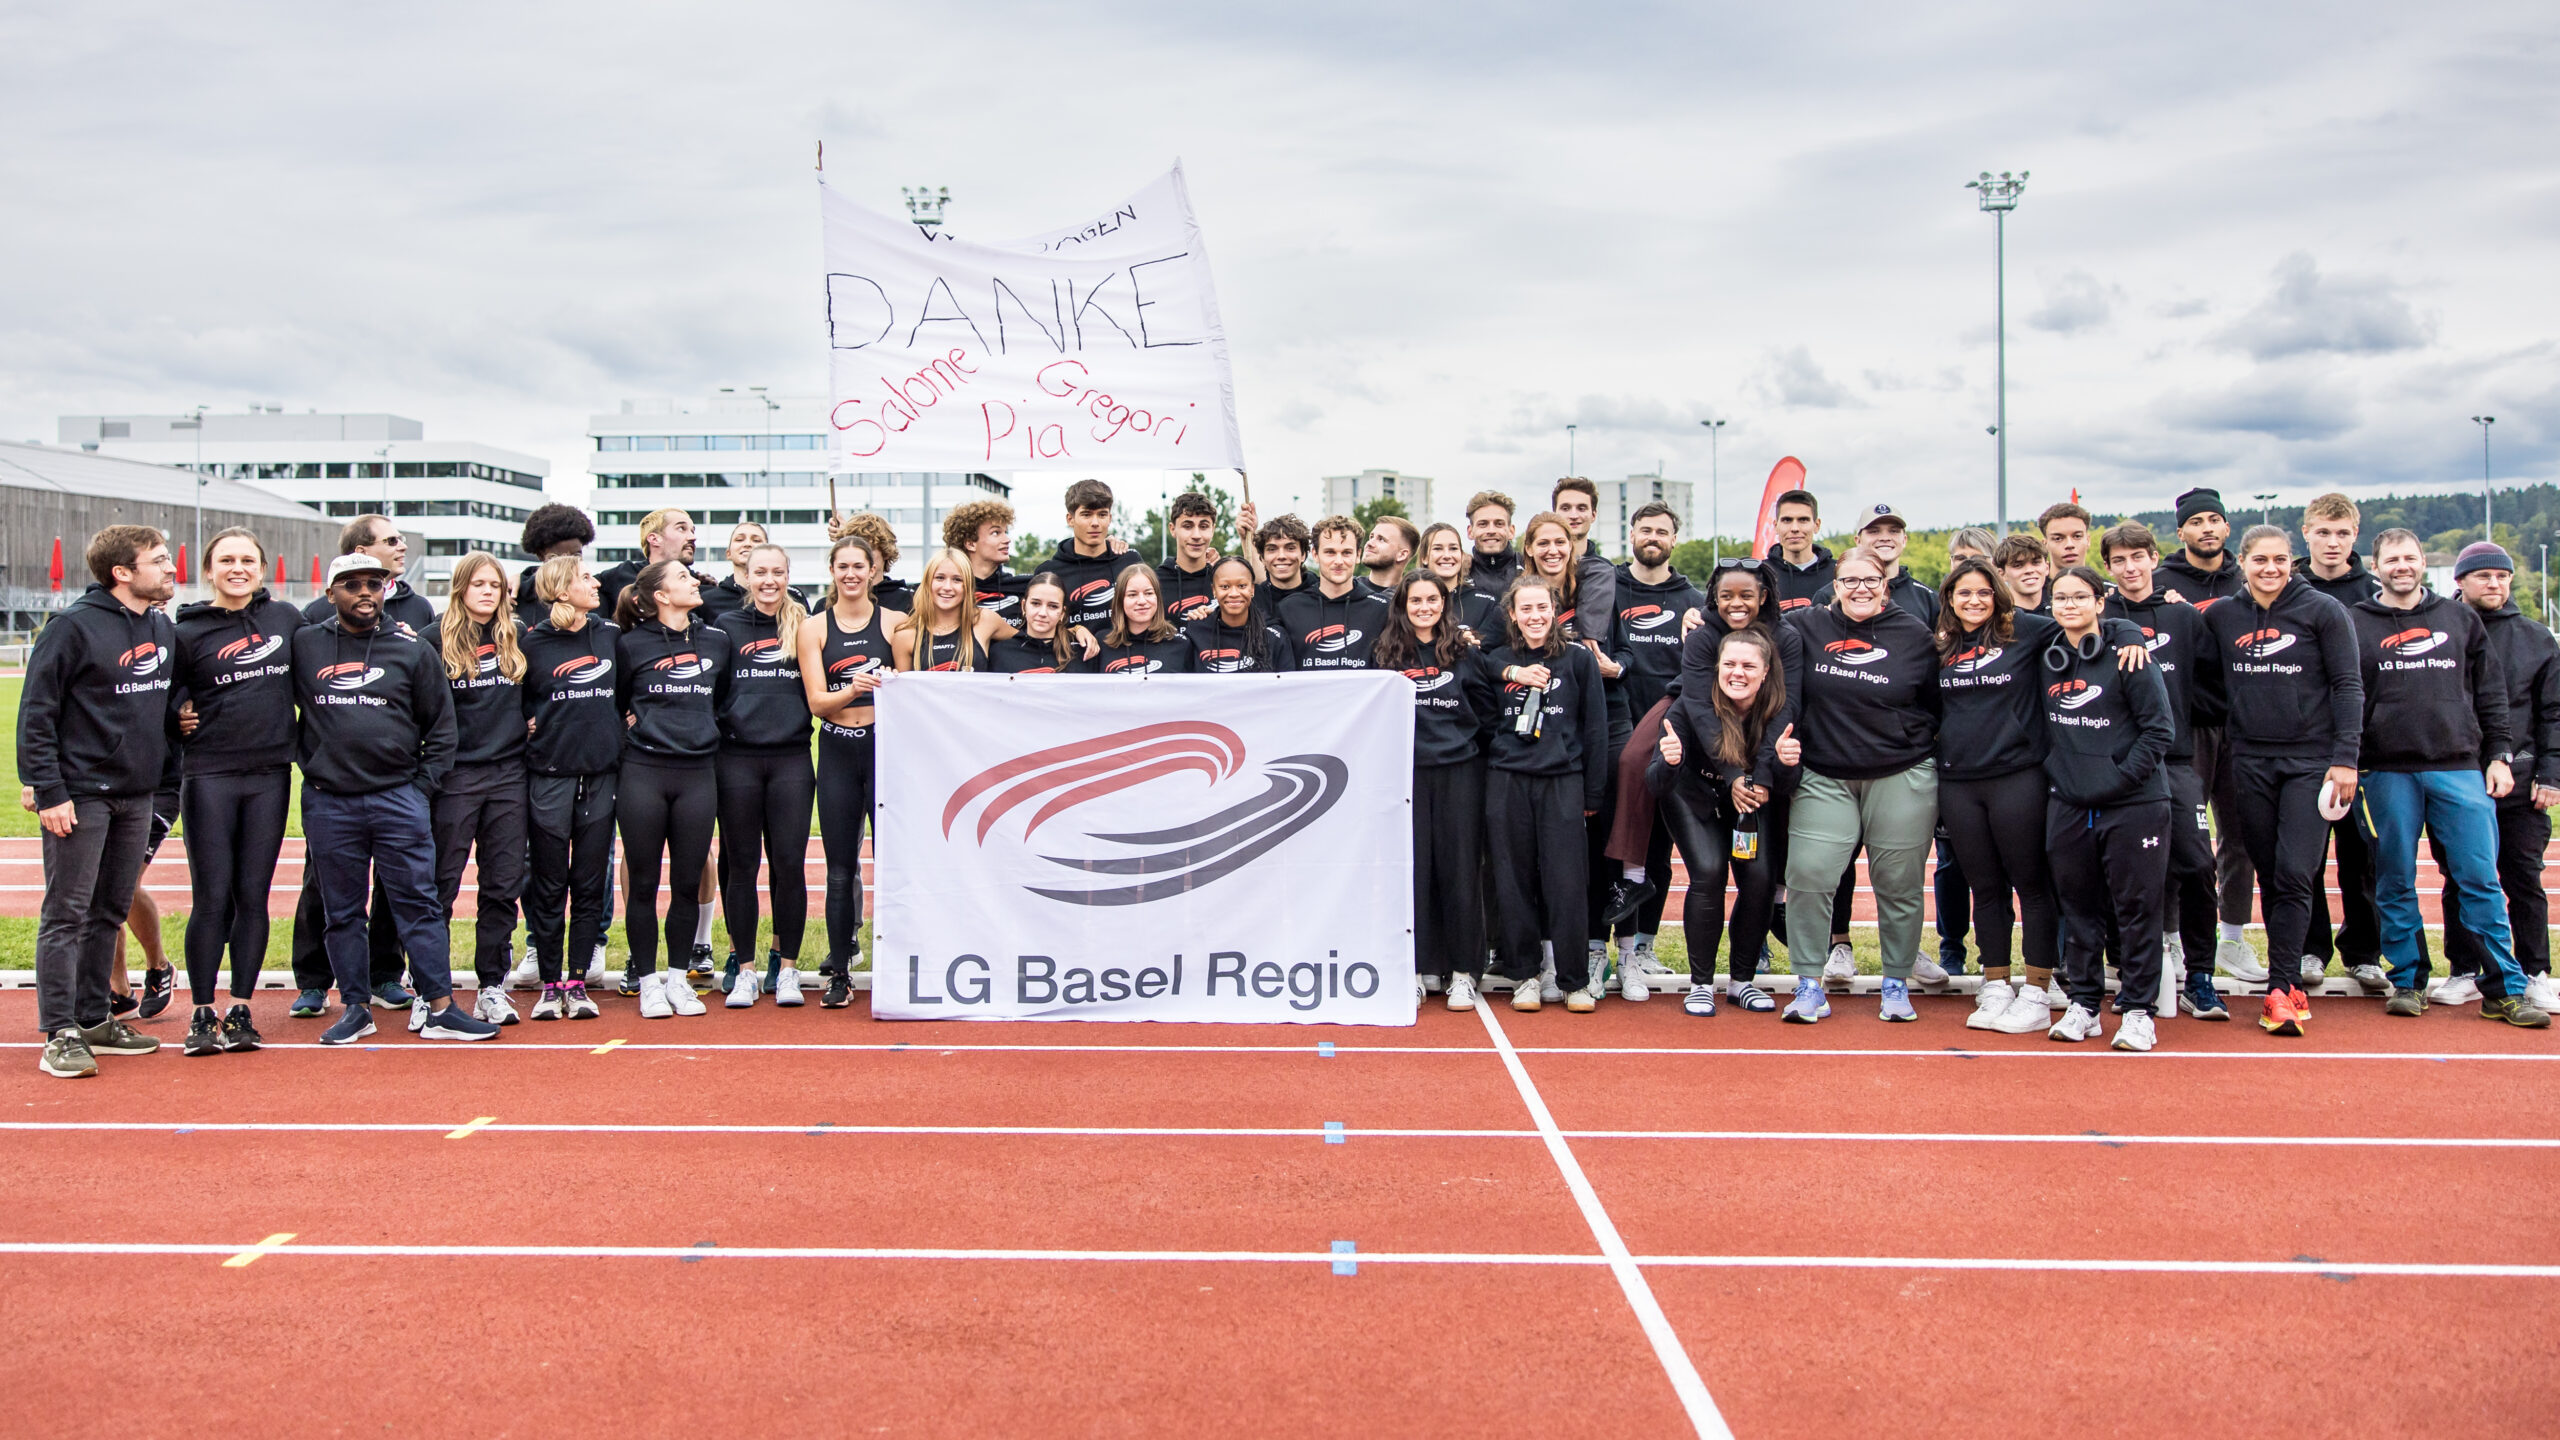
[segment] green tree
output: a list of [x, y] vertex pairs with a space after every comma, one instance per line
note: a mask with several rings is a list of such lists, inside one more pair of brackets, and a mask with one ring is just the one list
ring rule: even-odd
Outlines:
[[1374, 528], [1380, 518], [1391, 515], [1411, 520], [1410, 515], [1403, 503], [1394, 496], [1382, 496], [1370, 501], [1361, 503], [1354, 507], [1352, 517], [1361, 527], [1364, 533]]
[[1031, 532], [1018, 531], [1013, 534], [1012, 567], [1018, 573], [1030, 574], [1055, 553], [1056, 545]]
[[[1213, 548], [1220, 554], [1239, 553], [1236, 537], [1238, 501], [1220, 486], [1208, 482], [1204, 474], [1194, 473], [1188, 491], [1202, 494], [1210, 501], [1214, 512]], [[1152, 563], [1170, 557], [1174, 549], [1169, 533], [1169, 503], [1166, 507], [1151, 508], [1145, 512], [1142, 522], [1128, 538], [1134, 549]]]
[[1672, 568], [1703, 589], [1711, 583], [1715, 556], [1714, 548], [1709, 541], [1701, 539], [1681, 542], [1674, 547], [1671, 558]]

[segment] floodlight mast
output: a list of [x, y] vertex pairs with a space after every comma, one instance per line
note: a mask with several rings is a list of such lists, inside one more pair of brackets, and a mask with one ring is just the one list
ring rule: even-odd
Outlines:
[[2000, 533], [2008, 532], [2006, 454], [2008, 430], [2005, 413], [2005, 217], [2015, 209], [2030, 173], [2023, 170], [2014, 173], [1982, 171], [1977, 180], [1966, 182], [1966, 188], [1976, 189], [1980, 209], [1995, 216], [1995, 294], [1997, 371], [1995, 436], [1997, 452], [1997, 516]]

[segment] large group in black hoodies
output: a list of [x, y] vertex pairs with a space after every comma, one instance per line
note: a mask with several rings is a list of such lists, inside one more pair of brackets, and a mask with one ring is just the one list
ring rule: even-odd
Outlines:
[[[1119, 540], [1108, 486], [1072, 484], [1057, 550], [1016, 572], [1010, 507], [987, 499], [954, 508], [916, 583], [891, 580], [897, 539], [881, 516], [839, 516], [821, 583], [794, 588], [789, 557], [750, 520], [727, 537], [728, 575], [698, 574], [691, 515], [653, 511], [637, 558], [597, 572], [584, 513], [546, 504], [526, 524], [521, 580], [481, 552], [458, 561], [442, 615], [405, 583], [407, 542], [386, 516], [351, 520], [322, 594], [300, 610], [271, 596], [259, 537], [229, 529], [205, 546], [206, 598], [166, 615], [174, 567], [157, 530], [111, 526], [87, 550], [94, 585], [43, 629], [30, 657], [18, 729], [20, 776], [45, 834], [38, 996], [47, 1074], [94, 1075], [99, 1055], [147, 1054], [176, 977], [157, 966], [127, 995], [115, 939], [173, 811], [189, 841], [188, 1056], [243, 1054], [265, 1043], [251, 1013], [296, 764], [308, 855], [294, 930], [295, 1016], [324, 1020], [322, 1044], [362, 1040], [384, 1006], [426, 1039], [489, 1040], [519, 1021], [595, 1019], [608, 980], [649, 1019], [804, 1001], [805, 861], [814, 816], [827, 870], [822, 1006], [848, 1006], [860, 961], [861, 853], [873, 806], [872, 692], [896, 671], [1127, 674], [1393, 669], [1414, 682], [1413, 882], [1418, 989], [1464, 1011], [1501, 986], [1521, 1012], [1683, 988], [1688, 1015], [1781, 1010], [1760, 975], [1779, 946], [1793, 981], [1783, 1020], [1817, 1024], [1858, 973], [1847, 920], [1864, 854], [1881, 949], [1880, 1018], [1913, 1020], [1912, 989], [1953, 989], [1972, 933], [1982, 966], [1969, 1028], [2085, 1042], [2149, 1051], [2162, 1007], [2224, 1021], [2223, 986], [2265, 985], [2260, 1027], [2299, 1036], [2332, 956], [2395, 1017], [2475, 999], [2485, 1017], [2539, 1029], [2556, 1007], [2541, 869], [2560, 792], [2560, 643], [2512, 602], [2513, 560], [2485, 541], [2456, 558], [2454, 596], [2429, 592], [2419, 537], [2386, 530], [2361, 558], [2354, 503], [2323, 495], [2304, 511], [2305, 555], [2274, 526], [2232, 532], [2214, 491], [2179, 496], [2174, 552], [2135, 521], [2104, 529], [2072, 502], [2017, 535], [1961, 532], [1937, 587], [1903, 569], [1904, 517], [1875, 504], [1835, 554], [1809, 490], [1778, 495], [1767, 553], [1715, 559], [1703, 586], [1671, 564], [1681, 518], [1657, 501], [1626, 517], [1629, 559], [1613, 564], [1592, 539], [1599, 488], [1568, 477], [1526, 521], [1499, 491], [1470, 496], [1462, 525], [1226, 513], [1204, 493], [1175, 498], [1153, 564]], [[467, 868], [477, 862], [476, 1000], [458, 1005], [445, 940]], [[2421, 832], [2443, 877], [2447, 979], [2434, 986], [2414, 874]], [[1675, 849], [1687, 870], [1685, 983], [1654, 954]], [[618, 876], [632, 957], [616, 978], [604, 966]], [[1921, 953], [1922, 886], [1935, 849], [1939, 953]], [[2331, 927], [2322, 879], [2334, 846], [2345, 917]], [[729, 919], [726, 967], [710, 951], [714, 906]], [[2272, 966], [2245, 938], [2255, 893]]]

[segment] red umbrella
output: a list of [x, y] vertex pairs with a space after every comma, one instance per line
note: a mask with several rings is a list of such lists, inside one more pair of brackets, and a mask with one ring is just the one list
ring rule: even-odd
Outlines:
[[50, 570], [51, 591], [59, 592], [63, 589], [64, 569], [61, 537], [55, 536], [53, 542]]

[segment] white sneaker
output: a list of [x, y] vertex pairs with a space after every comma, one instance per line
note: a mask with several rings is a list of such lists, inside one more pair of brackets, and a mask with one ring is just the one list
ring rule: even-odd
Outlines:
[[2156, 1033], [2153, 1017], [2149, 1012], [2133, 1011], [2124, 1015], [2112, 1043], [2112, 1048], [2133, 1053], [2148, 1053], [2155, 1047]]
[[591, 988], [600, 989], [607, 983], [608, 975], [606, 968], [608, 949], [606, 944], [600, 942], [595, 946], [584, 982]]
[[2308, 992], [2316, 992], [2325, 981], [2326, 962], [2309, 955], [2302, 955], [2299, 961], [2299, 984]]
[[1639, 937], [1635, 946], [1632, 962], [1633, 967], [1649, 979], [1672, 976], [1676, 973], [1660, 961], [1650, 937]]
[[2560, 982], [2556, 982], [2548, 975], [2527, 977], [2526, 997], [2534, 1006], [2547, 1012], [2560, 1011]]
[[2099, 1018], [2074, 1002], [2066, 1009], [2061, 1019], [2048, 1029], [2048, 1039], [2069, 1043], [2102, 1037], [2102, 1028]]
[[1542, 1003], [1551, 1004], [1563, 1003], [1564, 993], [1559, 983], [1553, 962], [1550, 957], [1542, 963], [1536, 987]]
[[1596, 1009], [1599, 991], [1594, 988], [1588, 987], [1568, 993], [1564, 1003], [1569, 1013], [1591, 1013]]
[[[1513, 984], [1511, 1006], [1517, 1013], [1533, 1013], [1539, 1011], [1544, 1003], [1541, 983], [1522, 979]], [[1560, 992], [1557, 1003], [1561, 1003]]]
[[1651, 991], [1648, 978], [1632, 965], [1622, 963], [1619, 974], [1620, 992], [1626, 1001], [1641, 1002], [1649, 1000]]
[[2466, 975], [2452, 975], [2445, 978], [2435, 986], [2429, 998], [2432, 1003], [2443, 1005], [2475, 1003], [2482, 997], [2475, 977]]
[[422, 1031], [431, 1012], [429, 1002], [421, 996], [413, 999], [410, 1009], [407, 1028], [412, 1033], [417, 1033]]
[[686, 1016], [699, 1016], [707, 1013], [707, 1008], [684, 972], [670, 970], [657, 972], [663, 976], [662, 991], [674, 1014]]
[[1425, 975], [1417, 977], [1421, 982], [1425, 995], [1440, 993], [1443, 984], [1437, 975]]
[[505, 977], [504, 985], [506, 989], [519, 989], [534, 990], [540, 987], [540, 977], [539, 964], [532, 946], [529, 942], [523, 952], [521, 960]]
[[1416, 1002], [1418, 1008], [1426, 1001], [1429, 992], [1422, 976], [1416, 975], [1413, 988]]
[[760, 973], [752, 966], [742, 964], [724, 1002], [724, 1008], [751, 1008], [761, 991]]
[[2016, 988], [2006, 979], [1986, 979], [1981, 984], [1977, 998], [1977, 1006], [1966, 1021], [1967, 1028], [1977, 1030], [1999, 1030], [1998, 1020], [2016, 1000]]
[[484, 1022], [503, 1026], [519, 1023], [520, 1018], [501, 986], [485, 986], [479, 989], [474, 1011], [477, 1018]]
[[2379, 964], [2365, 963], [2349, 966], [2349, 976], [2370, 995], [2388, 995], [2393, 987], [2387, 972]]
[[786, 966], [779, 969], [774, 988], [775, 1004], [779, 1007], [790, 1008], [799, 1007], [805, 1004], [800, 973], [795, 967]]
[[1854, 952], [1850, 944], [1842, 943], [1831, 946], [1822, 977], [1826, 987], [1846, 988], [1857, 976], [1857, 965]]
[[668, 994], [667, 975], [663, 972], [652, 972], [642, 977], [639, 983], [639, 1012], [641, 1017], [647, 1019], [670, 1018], [676, 1013]]
[[2263, 984], [2268, 980], [2268, 971], [2258, 961], [2252, 948], [2244, 941], [2225, 938], [2218, 942], [2215, 959], [2216, 969], [2244, 983]]
[[1452, 1011], [1473, 1011], [1478, 1003], [1478, 991], [1474, 976], [1462, 971], [1454, 973], [1449, 979], [1445, 988], [1446, 998], [1446, 1008]]
[[2017, 985], [2011, 1003], [1995, 1017], [1987, 1028], [2004, 1034], [2027, 1034], [2048, 1029], [2053, 1022], [2046, 992], [2040, 987], [2030, 984]]
[[1934, 989], [1944, 989], [1949, 983], [1949, 974], [1937, 960], [1926, 955], [1915, 958], [1911, 982]]

